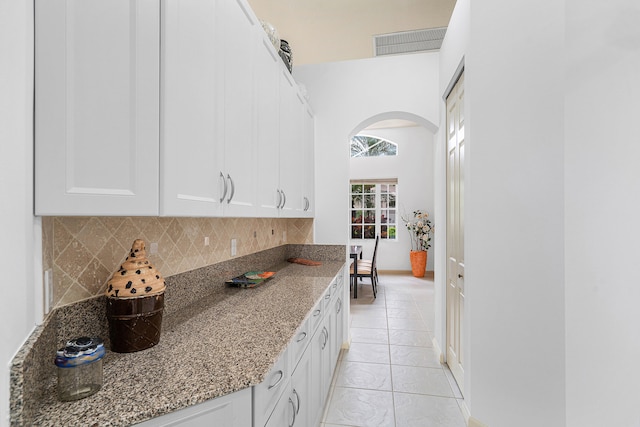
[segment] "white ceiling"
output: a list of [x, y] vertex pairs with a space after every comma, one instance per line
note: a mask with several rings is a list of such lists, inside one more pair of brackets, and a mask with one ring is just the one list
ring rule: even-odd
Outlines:
[[269, 22], [276, 28], [281, 38], [288, 41], [292, 49], [294, 67], [298, 65], [366, 58], [373, 57], [373, 35], [447, 26], [456, 0], [248, 0], [259, 19]]

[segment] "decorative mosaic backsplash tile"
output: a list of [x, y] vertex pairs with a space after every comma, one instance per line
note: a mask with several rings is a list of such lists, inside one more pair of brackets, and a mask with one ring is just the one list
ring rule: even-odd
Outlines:
[[[92, 297], [103, 293], [108, 279], [126, 257], [134, 240], [140, 238], [145, 240], [150, 261], [166, 277], [230, 259], [231, 238], [237, 240], [237, 256], [247, 255], [286, 244], [304, 244], [313, 243], [313, 219], [251, 218], [177, 218], [155, 217], [44, 217], [42, 222], [43, 256], [44, 271], [51, 269], [53, 273], [53, 286], [54, 308]], [[158, 243], [157, 253], [151, 253], [151, 243]], [[286, 232], [286, 243], [282, 238]], [[209, 245], [205, 246], [207, 236]]]

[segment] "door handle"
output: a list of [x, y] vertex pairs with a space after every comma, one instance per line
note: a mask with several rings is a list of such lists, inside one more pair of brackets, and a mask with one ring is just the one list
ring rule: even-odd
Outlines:
[[464, 276], [462, 274], [458, 274], [458, 278], [463, 278]]

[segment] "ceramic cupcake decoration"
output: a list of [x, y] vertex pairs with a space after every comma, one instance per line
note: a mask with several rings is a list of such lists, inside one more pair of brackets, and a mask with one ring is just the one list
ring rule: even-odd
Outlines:
[[139, 351], [152, 347], [159, 342], [164, 304], [165, 280], [147, 258], [144, 240], [138, 239], [133, 242], [131, 250], [126, 259], [117, 271], [115, 271], [107, 283], [106, 295], [107, 299], [107, 315], [109, 322], [110, 339], [112, 351], [125, 353]]

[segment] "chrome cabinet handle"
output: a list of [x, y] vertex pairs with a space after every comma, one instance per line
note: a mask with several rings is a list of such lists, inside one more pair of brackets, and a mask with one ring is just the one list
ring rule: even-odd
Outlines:
[[337, 305], [336, 313], [338, 313], [339, 314], [341, 310], [342, 306], [342, 301], [339, 297], [337, 303]]
[[313, 317], [316, 317], [321, 314], [321, 310], [320, 309], [316, 309], [313, 313]]
[[303, 332], [299, 334], [299, 337], [296, 342], [300, 342], [306, 339], [307, 335], [307, 333], [305, 332]]
[[280, 370], [275, 373], [275, 374], [279, 374], [279, 376], [278, 380], [274, 383], [268, 386], [268, 390], [270, 390], [275, 387], [281, 382], [284, 377], [284, 374], [282, 370]]
[[327, 327], [323, 327], [323, 328], [322, 332], [325, 339], [324, 340], [321, 350], [324, 350], [328, 342], [329, 336], [328, 337], [328, 332], [326, 328]]
[[220, 172], [220, 177], [222, 180], [224, 184], [224, 187], [222, 196], [219, 201], [221, 203], [223, 202], [226, 196], [227, 192], [227, 182], [222, 172]]
[[284, 190], [281, 190], [283, 197], [283, 202], [281, 208], [285, 208], [284, 207], [286, 204], [287, 199], [286, 194]]
[[276, 190], [278, 199], [277, 197], [276, 209], [280, 209], [281, 199], [281, 194], [279, 189]]
[[295, 425], [296, 415], [296, 408], [294, 403], [291, 397], [288, 398], [289, 402], [292, 407], [293, 411], [292, 412], [293, 415], [291, 424], [289, 424], [289, 427], [293, 427]]
[[298, 414], [300, 410], [300, 397], [295, 389], [293, 389], [293, 393], [296, 397], [297, 404], [296, 407], [296, 414]]
[[228, 205], [233, 198], [235, 193], [235, 186], [233, 181], [229, 174], [227, 174], [227, 178], [229, 182], [231, 187], [231, 191], [229, 196], [227, 200]]

